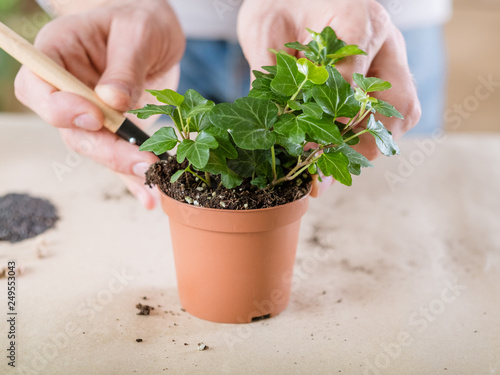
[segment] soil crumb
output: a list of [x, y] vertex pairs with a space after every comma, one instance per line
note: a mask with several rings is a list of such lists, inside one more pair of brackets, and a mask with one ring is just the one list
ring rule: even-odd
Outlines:
[[151, 310], [154, 310], [154, 307], [148, 305], [144, 305], [140, 303], [139, 302], [136, 306], [136, 308], [140, 310], [137, 314], [138, 315], [150, 315]]
[[8, 241], [12, 243], [19, 242], [36, 236], [54, 227], [59, 218], [56, 209], [52, 203], [47, 200], [30, 196], [26, 194], [21, 194], [13, 193], [0, 197], [0, 241]]
[[309, 191], [311, 184], [311, 178], [309, 174], [305, 173], [297, 179], [283, 183], [272, 190], [260, 190], [250, 184], [250, 179], [245, 179], [240, 187], [232, 189], [227, 189], [220, 184], [220, 176], [213, 177], [209, 187], [190, 173], [185, 173], [174, 183], [170, 183], [171, 175], [187, 166], [186, 162], [179, 164], [174, 157], [170, 157], [168, 161], [160, 161], [153, 164], [146, 174], [146, 184], [150, 186], [156, 185], [167, 195], [178, 201], [201, 207], [220, 209], [239, 210], [270, 208], [292, 202], [305, 196]]

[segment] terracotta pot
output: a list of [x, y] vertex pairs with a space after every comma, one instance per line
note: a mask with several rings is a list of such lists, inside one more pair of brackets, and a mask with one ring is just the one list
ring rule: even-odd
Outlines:
[[196, 317], [211, 321], [225, 323], [245, 323], [279, 314], [286, 308], [289, 300], [291, 284], [301, 218], [308, 208], [308, 196], [288, 204], [271, 208], [254, 210], [224, 210], [201, 208], [177, 201], [162, 193], [162, 207], [169, 217], [180, 300], [184, 309]]

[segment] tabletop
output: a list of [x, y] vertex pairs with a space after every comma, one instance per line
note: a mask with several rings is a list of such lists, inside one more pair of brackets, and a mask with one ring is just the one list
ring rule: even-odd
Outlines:
[[[0, 269], [13, 259], [23, 272], [17, 277], [16, 368], [9, 368], [5, 354], [0, 359], [1, 374], [339, 374], [500, 374], [500, 134], [439, 134], [427, 139], [411, 138], [400, 140], [402, 155], [392, 158], [381, 158], [354, 180], [352, 189], [336, 184], [319, 199], [313, 199], [302, 223], [290, 303], [286, 311], [270, 319], [243, 325], [219, 324], [200, 320], [183, 311], [178, 300], [167, 216], [159, 209], [147, 211], [127, 192], [115, 174], [65, 148], [57, 132], [32, 115], [1, 115], [0, 120], [0, 194], [25, 193], [50, 200], [57, 207], [60, 219], [55, 228], [35, 238], [16, 243], [0, 242]], [[7, 279], [0, 279], [0, 348], [8, 351]], [[137, 303], [145, 303], [154, 307], [149, 316], [137, 315]], [[200, 341], [209, 346], [209, 350], [197, 351]]]

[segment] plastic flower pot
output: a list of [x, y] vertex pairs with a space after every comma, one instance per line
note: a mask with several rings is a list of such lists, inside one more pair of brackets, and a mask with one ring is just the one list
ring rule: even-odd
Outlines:
[[296, 201], [284, 205], [271, 208], [251, 210], [222, 210], [197, 207], [180, 202], [162, 194], [162, 207], [169, 218], [180, 301], [184, 309], [198, 318], [221, 323], [247, 323], [279, 314], [286, 308], [289, 299], [301, 218], [308, 209], [308, 195]]

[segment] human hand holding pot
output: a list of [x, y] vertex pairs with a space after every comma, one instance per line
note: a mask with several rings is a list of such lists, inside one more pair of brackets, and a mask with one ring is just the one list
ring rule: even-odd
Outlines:
[[[94, 90], [106, 104], [119, 111], [125, 111], [142, 104], [143, 87], [176, 87], [179, 73], [177, 64], [182, 56], [185, 44], [184, 36], [174, 13], [165, 0], [148, 0], [138, 3], [131, 1], [121, 1], [79, 14], [61, 17], [47, 24], [36, 37], [35, 46]], [[16, 95], [21, 102], [31, 108], [47, 122], [60, 129], [63, 140], [76, 151], [95, 160], [121, 174], [130, 191], [148, 208], [153, 208], [155, 203], [154, 192], [144, 186], [144, 173], [148, 166], [157, 159], [153, 154], [140, 152], [136, 146], [129, 144], [103, 128], [104, 115], [96, 105], [77, 95], [59, 91], [23, 67], [16, 78]], [[90, 137], [96, 140], [97, 147], [82, 147]]]
[[[298, 0], [278, 0], [270, 2], [266, 0], [246, 0], [241, 7], [238, 20], [238, 37], [245, 55], [252, 69], [259, 70], [261, 66], [271, 65], [275, 64], [275, 55], [268, 51], [268, 47], [279, 49], [288, 41], [293, 40], [306, 44], [311, 38], [305, 27], [317, 30], [329, 25], [337, 31], [338, 36], [349, 44], [357, 44], [368, 56], [350, 56], [336, 66], [346, 80], [352, 82], [353, 73], [379, 77], [392, 83], [393, 89], [377, 93], [373, 97], [392, 103], [404, 116], [404, 120], [394, 117], [383, 121], [396, 140], [418, 123], [421, 112], [416, 90], [407, 62], [405, 42], [401, 34], [391, 21], [389, 15], [382, 6], [374, 0], [312, 0], [305, 2]], [[352, 147], [372, 161], [381, 155], [373, 138], [368, 134], [362, 134], [358, 145]], [[325, 190], [333, 181], [332, 177], [323, 179], [321, 183], [316, 182], [311, 195], [316, 196]], [[299, 54], [296, 50], [286, 49], [290, 54]]]

